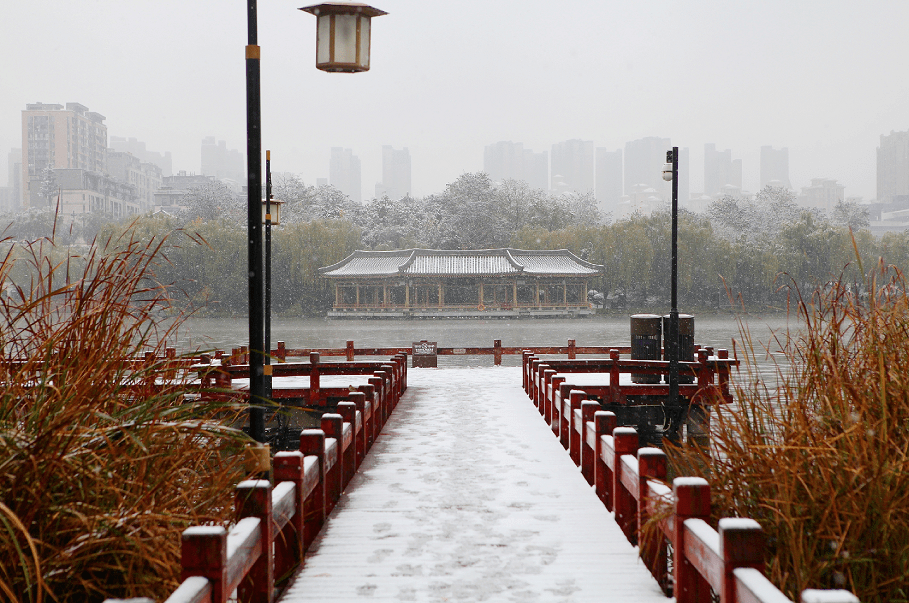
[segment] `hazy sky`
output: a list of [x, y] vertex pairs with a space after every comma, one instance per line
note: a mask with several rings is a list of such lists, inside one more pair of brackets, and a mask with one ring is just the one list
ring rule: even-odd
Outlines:
[[[484, 146], [504, 139], [522, 143], [535, 151], [550, 151], [553, 143], [578, 137], [613, 150], [641, 136], [660, 136], [691, 150], [691, 192], [703, 187], [703, 144], [710, 141], [743, 160], [745, 189], [758, 189], [760, 146], [789, 147], [791, 184], [798, 189], [814, 177], [833, 177], [846, 186], [846, 194], [874, 198], [879, 135], [909, 128], [909, 54], [904, 47], [909, 8], [907, 0], [763, 0], [759, 1], [701, 0], [569, 0], [559, 3], [530, 0], [375, 0], [388, 15], [373, 20], [372, 71], [360, 74], [327, 74], [314, 69], [315, 18], [296, 9], [305, 2], [259, 0], [259, 44], [262, 49], [263, 148], [271, 149], [273, 170], [297, 172], [309, 183], [328, 174], [330, 146], [349, 147], [361, 158], [364, 197], [369, 198], [381, 176], [381, 146], [410, 147], [415, 195], [437, 192], [463, 172], [482, 170]], [[34, 0], [6, 3], [0, 47], [4, 66], [0, 91], [0, 157], [21, 144], [21, 112], [27, 103], [81, 103], [105, 116], [109, 136], [136, 137], [154, 151], [172, 151], [175, 170], [200, 171], [200, 140], [210, 135], [245, 153], [245, 85], [246, 5], [241, 0]]]

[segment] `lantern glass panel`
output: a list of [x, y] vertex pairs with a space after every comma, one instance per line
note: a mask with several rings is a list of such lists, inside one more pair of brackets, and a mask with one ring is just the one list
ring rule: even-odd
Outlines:
[[365, 69], [369, 69], [370, 28], [371, 18], [360, 18], [360, 39], [359, 60], [360, 66]]
[[357, 37], [357, 15], [340, 15], [335, 15], [334, 58], [334, 63], [356, 63]]
[[332, 15], [320, 15], [317, 20], [318, 27], [317, 30], [317, 64], [322, 64], [330, 61], [330, 45], [331, 37], [330, 32]]

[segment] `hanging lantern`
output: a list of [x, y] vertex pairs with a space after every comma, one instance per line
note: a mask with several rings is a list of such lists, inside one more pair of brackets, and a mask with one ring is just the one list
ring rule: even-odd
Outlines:
[[[268, 203], [264, 198], [262, 201], [262, 223], [264, 224], [269, 220], [272, 226], [280, 226], [280, 212], [281, 206], [286, 202], [272, 198]], [[267, 209], [270, 205], [270, 214]]]
[[321, 70], [331, 72], [347, 72], [351, 73], [368, 71], [370, 67], [370, 44], [371, 18], [388, 14], [383, 11], [365, 4], [352, 2], [331, 2], [299, 8], [317, 17], [317, 38], [316, 67]]

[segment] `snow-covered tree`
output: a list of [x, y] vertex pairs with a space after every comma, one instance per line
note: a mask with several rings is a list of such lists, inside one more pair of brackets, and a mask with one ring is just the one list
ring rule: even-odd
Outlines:
[[183, 204], [186, 208], [181, 212], [180, 216], [186, 223], [198, 220], [205, 222], [220, 220], [242, 224], [246, 224], [246, 199], [238, 195], [226, 185], [219, 181], [213, 180], [203, 185], [191, 188], [183, 198]]

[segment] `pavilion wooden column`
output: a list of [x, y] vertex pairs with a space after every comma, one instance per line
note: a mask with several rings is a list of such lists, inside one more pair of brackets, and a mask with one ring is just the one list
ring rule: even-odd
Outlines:
[[408, 308], [410, 307], [410, 283], [405, 281], [405, 307]]
[[444, 300], [442, 283], [440, 281], [437, 286], [438, 288], [438, 306], [440, 309], [443, 305]]
[[535, 296], [534, 305], [538, 307], [540, 306], [540, 295], [539, 297], [540, 291], [539, 282], [535, 282]]
[[563, 298], [562, 303], [567, 307], [568, 303], [567, 298], [567, 280], [563, 279]]
[[340, 285], [339, 283], [335, 283], [335, 306], [340, 308], [341, 304]]
[[382, 298], [382, 303], [384, 307], [387, 307], [388, 303], [387, 283], [383, 283]]
[[484, 303], [484, 285], [482, 281], [480, 281], [479, 286], [479, 305], [483, 305]]
[[518, 304], [517, 295], [517, 284], [516, 279], [512, 282], [513, 296], [513, 303], [512, 301], [513, 308], [517, 308]]
[[356, 305], [359, 306], [360, 304], [360, 287], [359, 283], [356, 283]]

